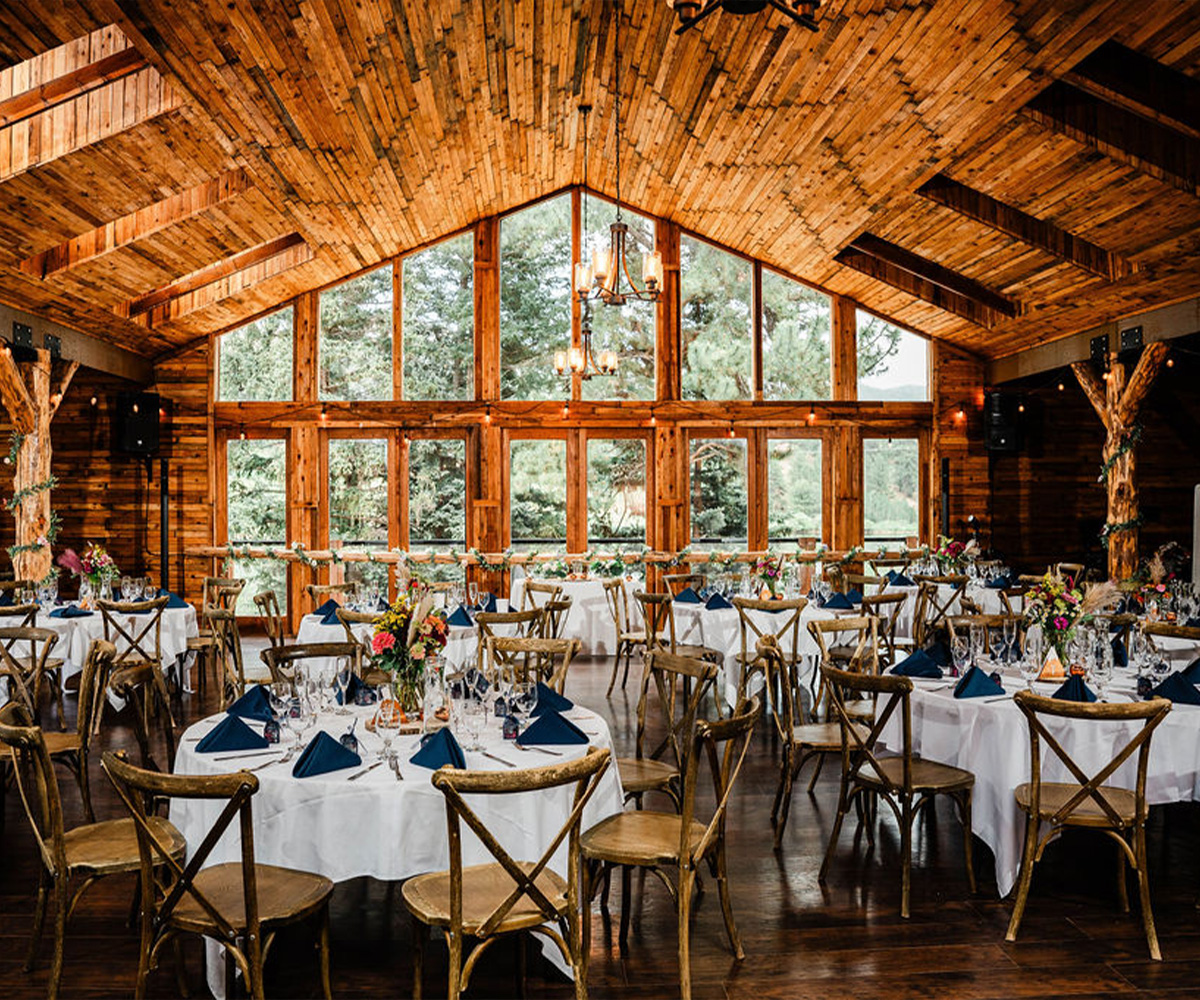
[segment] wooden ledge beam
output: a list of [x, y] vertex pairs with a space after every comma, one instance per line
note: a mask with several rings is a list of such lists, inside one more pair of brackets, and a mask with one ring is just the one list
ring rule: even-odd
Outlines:
[[108, 253], [129, 245], [214, 207], [249, 189], [251, 185], [244, 169], [238, 168], [126, 215], [34, 255], [18, 264], [21, 270], [41, 279], [90, 262]]
[[76, 359], [63, 364], [57, 381], [52, 388], [49, 397], [49, 414], [52, 419], [60, 406], [73, 379], [80, 366], [81, 362]]
[[1097, 415], [1107, 430], [1110, 425], [1106, 390], [1101, 380], [1096, 374], [1090, 361], [1076, 361], [1070, 366], [1079, 384]]
[[150, 64], [136, 48], [130, 47], [34, 87], [0, 102], [0, 128], [7, 128], [105, 85], [146, 68]]
[[26, 435], [34, 433], [37, 423], [37, 410], [24, 379], [10, 348], [5, 343], [0, 349], [0, 399], [8, 413], [17, 432]]
[[1003, 233], [1109, 281], [1125, 277], [1138, 270], [1137, 265], [1114, 253], [1045, 221], [960, 183], [943, 174], [939, 174], [917, 189], [919, 195], [984, 225]]
[[1170, 68], [1141, 53], [1110, 40], [1103, 43], [1062, 78], [1070, 84], [1098, 98], [1191, 137], [1200, 139], [1200, 81], [1186, 74]]
[[304, 243], [304, 238], [298, 233], [292, 233], [268, 241], [233, 255], [129, 301], [117, 308], [117, 313], [128, 318], [134, 318], [239, 271], [264, 262]]
[[1171, 186], [1195, 196], [1200, 196], [1200, 139], [1110, 103], [1065, 82], [1057, 81], [1026, 105], [1023, 114], [1035, 122], [1069, 137], [1117, 161], [1133, 167]]
[[1126, 384], [1118, 407], [1117, 422], [1122, 425], [1130, 425], [1135, 420], [1142, 403], [1162, 367], [1168, 352], [1168, 344], [1158, 341], [1146, 346]]

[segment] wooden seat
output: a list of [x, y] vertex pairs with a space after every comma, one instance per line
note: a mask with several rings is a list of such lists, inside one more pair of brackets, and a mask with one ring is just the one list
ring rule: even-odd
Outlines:
[[[117, 651], [112, 662], [112, 671], [143, 663], [151, 665], [157, 675], [165, 703], [169, 703], [170, 695], [164, 674], [161, 649], [161, 624], [163, 612], [169, 600], [166, 596], [138, 602], [113, 602], [102, 600], [95, 602], [102, 615], [105, 640], [114, 644]], [[95, 712], [93, 728], [98, 731], [102, 711]], [[177, 697], [181, 686], [177, 684], [175, 690]]]
[[[53, 1000], [57, 997], [63, 970], [67, 921], [88, 889], [97, 879], [141, 870], [142, 860], [134, 820], [121, 819], [85, 824], [69, 830], [64, 828], [62, 806], [51, 758], [41, 730], [34, 725], [25, 707], [14, 701], [0, 709], [0, 743], [12, 757], [14, 780], [42, 858], [32, 934], [23, 970], [31, 971], [38, 953], [51, 893], [54, 898], [54, 950], [46, 995]], [[180, 832], [164, 818], [152, 815], [147, 819], [165, 853], [178, 863], [185, 856], [187, 846]]]
[[[449, 948], [449, 998], [456, 1000], [469, 984], [470, 975], [481, 953], [498, 937], [507, 934], [540, 934], [555, 944], [573, 972], [576, 998], [587, 997], [586, 901], [581, 907], [579, 828], [582, 815], [609, 764], [609, 750], [589, 747], [584, 757], [543, 767], [508, 772], [468, 771], [445, 767], [432, 774], [431, 783], [445, 796], [450, 860], [450, 869], [417, 876], [403, 883], [403, 900], [413, 918], [415, 943], [413, 997], [422, 997], [423, 955], [427, 926], [444, 927]], [[573, 785], [572, 809], [537, 860], [514, 858], [490, 832], [468, 802], [467, 797], [520, 794]], [[492, 863], [467, 867], [462, 864], [462, 830], [464, 823], [494, 859]], [[551, 869], [551, 860], [566, 843], [565, 872]], [[467, 934], [479, 940], [464, 960], [464, 938]]]
[[622, 683], [623, 691], [628, 678], [630, 662], [633, 652], [640, 646], [644, 651], [646, 644], [646, 635], [644, 627], [640, 629], [635, 628], [630, 618], [628, 594], [623, 577], [616, 577], [604, 581], [602, 585], [612, 619], [617, 641], [612, 672], [606, 692], [606, 697], [611, 695], [616, 679], [622, 655], [625, 661]]
[[[1026, 830], [1013, 911], [1005, 938], [1015, 942], [1027, 905], [1034, 867], [1041, 860], [1046, 846], [1070, 826], [1101, 831], [1117, 844], [1118, 895], [1123, 911], [1129, 912], [1125, 864], [1133, 869], [1138, 881], [1143, 927], [1151, 959], [1162, 960], [1151, 905], [1145, 830], [1148, 808], [1145, 789], [1152, 736], [1173, 706], [1163, 697], [1133, 703], [1071, 702], [1020, 691], [1013, 697], [1028, 725], [1030, 745], [1030, 780], [1014, 789], [1015, 802], [1026, 815]], [[1108, 759], [1091, 775], [1065, 750], [1059, 740], [1063, 723], [1088, 727], [1093, 731], [1081, 738], [1081, 745], [1103, 747]], [[1104, 784], [1136, 752], [1136, 779], [1132, 790]], [[1043, 743], [1050, 751], [1046, 758], [1063, 766], [1076, 782], [1043, 782]]]
[[[860, 825], [865, 824], [868, 841], [873, 847], [875, 811], [880, 800], [892, 810], [900, 830], [901, 916], [908, 919], [912, 857], [912, 830], [915, 817], [940, 794], [947, 794], [955, 804], [962, 823], [966, 871], [970, 893], [976, 891], [972, 854], [971, 809], [974, 775], [961, 769], [913, 756], [910, 696], [913, 682], [909, 677], [846, 671], [823, 663], [821, 669], [832, 707], [840, 725], [842, 767], [837, 811], [818, 879], [823, 885], [835, 854], [845, 815], [854, 803]], [[899, 756], [882, 756], [876, 742], [888, 721], [899, 710], [902, 741]], [[846, 711], [849, 694], [872, 700], [887, 698], [869, 728]]]
[[[220, 943], [242, 974], [252, 997], [263, 998], [263, 962], [279, 929], [309, 920], [318, 923], [319, 974], [324, 997], [330, 998], [328, 903], [334, 883], [322, 876], [254, 862], [252, 798], [258, 789], [258, 778], [246, 771], [207, 777], [166, 774], [133, 766], [119, 754], [105, 752], [102, 764], [135, 823], [141, 860], [141, 907], [139, 963], [135, 993], [139, 999], [145, 996], [148, 976], [163, 945], [184, 933], [195, 933]], [[186, 868], [157, 834], [154, 816], [147, 813], [146, 802], [166, 799], [229, 800], [202, 842], [191, 847]], [[236, 817], [240, 822], [241, 861], [204, 867], [209, 855]], [[168, 877], [163, 891], [156, 886], [154, 865], [163, 863]]]
[[[706, 863], [717, 883], [727, 937], [736, 960], [745, 958], [733, 913], [728, 877], [725, 821], [731, 795], [746, 758], [753, 731], [763, 711], [760, 698], [739, 704], [730, 718], [696, 722], [684, 754], [685, 772], [680, 811], [676, 813], [633, 811], [608, 817], [582, 834], [579, 846], [586, 863], [587, 881], [585, 900], [590, 900], [602, 884], [607, 885], [613, 867], [622, 869], [622, 907], [619, 940], [623, 951], [627, 946], [633, 867], [654, 872], [672, 893], [677, 910], [680, 993], [684, 1000], [691, 998], [690, 929], [693, 893], [700, 864]], [[707, 822], [697, 819], [697, 795], [700, 773], [706, 763], [711, 774], [713, 810]], [[584, 905], [584, 954], [590, 947], [590, 906]]]

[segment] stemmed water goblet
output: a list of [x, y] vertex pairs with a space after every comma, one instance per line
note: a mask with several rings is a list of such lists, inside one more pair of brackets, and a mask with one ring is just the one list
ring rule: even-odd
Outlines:
[[512, 683], [509, 695], [509, 705], [511, 714], [516, 718], [520, 727], [522, 722], [531, 718], [536, 708], [537, 702], [537, 688], [534, 682], [527, 680], [517, 680]]
[[969, 667], [972, 659], [972, 646], [968, 637], [961, 635], [955, 635], [951, 641], [951, 653], [956, 676], [962, 676]]
[[347, 693], [351, 684], [352, 672], [349, 658], [340, 658], [335, 665], [334, 684], [339, 696], [338, 700], [341, 707], [337, 709], [336, 714], [343, 716], [351, 714], [347, 704]]
[[477, 581], [469, 581], [466, 586], [468, 603], [471, 608], [477, 611], [479, 606], [479, 589]]

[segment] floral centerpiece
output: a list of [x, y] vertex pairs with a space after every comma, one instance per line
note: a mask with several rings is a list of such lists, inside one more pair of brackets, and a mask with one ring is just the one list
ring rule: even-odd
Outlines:
[[1044, 641], [1052, 646], [1063, 664], [1067, 664], [1067, 648], [1074, 637], [1078, 626], [1090, 622], [1095, 615], [1116, 602], [1120, 594], [1114, 584], [1105, 583], [1092, 586], [1085, 592], [1074, 581], [1055, 574], [1048, 573], [1026, 593], [1024, 620], [1027, 626], [1038, 625], [1041, 629]]
[[965, 543], [946, 536], [939, 536], [938, 545], [932, 552], [932, 556], [937, 562], [942, 572], [947, 573], [965, 568], [966, 564], [975, 558], [978, 553], [978, 546], [974, 538]]
[[444, 613], [433, 609], [433, 596], [414, 589], [401, 595], [375, 623], [371, 646], [373, 666], [391, 675], [395, 699], [404, 713], [414, 713], [419, 710], [424, 688], [424, 673], [427, 662], [439, 654], [447, 643], [448, 629]]
[[80, 597], [83, 604], [90, 604], [92, 595], [97, 594], [102, 597], [111, 597], [111, 582], [121, 574], [112, 556], [102, 547], [94, 542], [88, 542], [81, 556], [72, 549], [65, 549], [58, 558], [57, 563], [80, 579]]
[[764, 590], [768, 593], [771, 600], [779, 597], [779, 589], [782, 584], [783, 569], [782, 571], [783, 557], [776, 557], [769, 554], [765, 557], [756, 559], [753, 565], [752, 572], [761, 584], [760, 593]]

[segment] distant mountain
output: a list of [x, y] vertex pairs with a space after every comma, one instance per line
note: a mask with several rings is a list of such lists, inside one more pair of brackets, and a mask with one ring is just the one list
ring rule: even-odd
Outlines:
[[875, 386], [868, 382], [859, 384], [858, 395], [859, 400], [927, 401], [929, 397], [927, 389], [923, 384], [912, 384], [890, 387]]

